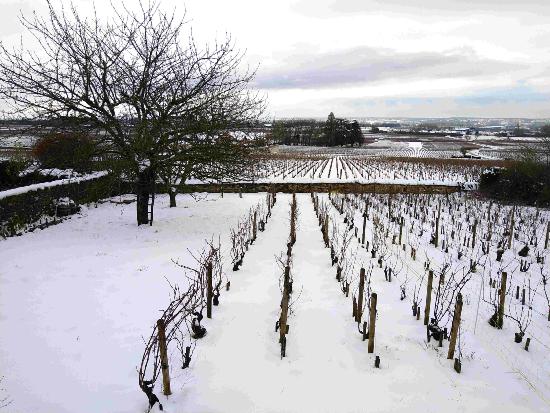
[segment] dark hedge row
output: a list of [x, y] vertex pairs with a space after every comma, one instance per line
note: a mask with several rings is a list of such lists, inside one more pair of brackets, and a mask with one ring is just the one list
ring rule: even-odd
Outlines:
[[129, 191], [128, 185], [123, 185], [109, 176], [77, 183], [73, 183], [46, 188], [0, 199], [0, 237], [7, 237], [15, 235], [23, 231], [46, 216], [55, 216], [55, 201], [60, 198], [68, 197], [78, 204], [83, 204], [97, 201], [101, 199], [120, 194]]
[[491, 168], [486, 170], [481, 176], [480, 181], [479, 191], [486, 196], [508, 203], [517, 203], [534, 206], [545, 207], [550, 206], [550, 166], [532, 161], [515, 162], [506, 168]]

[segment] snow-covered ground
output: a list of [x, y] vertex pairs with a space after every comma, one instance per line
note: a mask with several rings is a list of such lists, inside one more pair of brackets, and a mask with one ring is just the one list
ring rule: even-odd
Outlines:
[[175, 259], [193, 266], [189, 252], [201, 249], [206, 239], [220, 235], [223, 243], [228, 248], [228, 231], [249, 208], [263, 198], [264, 194], [251, 194], [241, 199], [235, 194], [225, 194], [223, 199], [217, 194], [203, 194], [199, 203], [190, 196], [180, 196], [178, 208], [168, 208], [168, 197], [157, 197], [154, 226], [135, 226], [135, 205], [102, 204], [97, 207], [84, 208], [82, 213], [57, 226], [0, 241], [0, 370], [2, 396], [7, 395], [14, 402], [2, 411], [23, 413], [36, 412], [140, 412], [145, 410], [145, 397], [137, 385], [137, 371], [144, 345], [142, 337], [148, 335], [161, 310], [168, 304], [169, 285], [165, 277], [173, 283], [183, 279], [183, 272], [170, 260]]
[[[198, 201], [190, 196], [178, 196], [178, 208], [168, 208], [167, 197], [157, 197], [154, 226], [135, 226], [135, 206], [109, 203], [87, 208], [62, 224], [0, 242], [0, 376], [4, 376], [0, 400], [7, 395], [13, 402], [2, 411], [17, 413], [39, 412], [146, 412], [146, 398], [137, 386], [137, 371], [144, 345], [142, 337], [147, 337], [160, 312], [168, 303], [169, 284], [183, 281], [183, 272], [171, 260], [193, 265], [190, 252], [200, 250], [208, 238], [220, 236], [226, 262], [225, 270], [231, 281], [231, 291], [222, 293], [219, 307], [214, 307], [214, 318], [205, 322], [208, 336], [198, 341], [189, 370], [180, 370], [176, 352], [170, 354], [173, 396], [161, 396], [160, 379], [155, 390], [167, 412], [392, 412], [397, 411], [420, 412], [547, 412], [550, 406], [500, 354], [499, 332], [483, 324], [484, 336], [467, 335], [469, 354], [464, 354], [462, 374], [455, 373], [444, 352], [427, 343], [422, 322], [411, 317], [410, 302], [399, 300], [398, 284], [385, 282], [382, 269], [375, 268], [372, 276], [373, 290], [378, 293], [379, 311], [375, 353], [369, 355], [351, 315], [351, 301], [342, 294], [322, 239], [309, 195], [297, 195], [299, 212], [297, 240], [293, 250], [294, 303], [287, 346], [287, 357], [281, 360], [274, 325], [278, 317], [281, 294], [279, 287], [280, 270], [274, 257], [287, 248], [290, 195], [279, 194], [269, 222], [248, 251], [240, 271], [233, 273], [229, 261], [229, 230], [254, 205], [263, 199], [265, 194], [244, 194], [242, 199], [235, 194], [211, 194]], [[367, 251], [355, 245], [358, 266], [369, 264]], [[546, 355], [537, 344], [526, 356], [545, 360]], [[381, 369], [374, 369], [374, 355], [381, 356]], [[373, 226], [369, 224], [367, 238], [372, 238]]]

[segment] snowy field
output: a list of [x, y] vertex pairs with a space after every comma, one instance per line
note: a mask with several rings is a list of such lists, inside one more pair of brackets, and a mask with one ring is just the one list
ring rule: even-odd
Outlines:
[[[225, 194], [178, 197], [178, 208], [168, 208], [168, 197], [157, 196], [154, 226], [135, 226], [135, 204], [106, 203], [83, 209], [82, 213], [56, 226], [0, 241], [0, 328], [4, 333], [0, 342], [1, 399], [8, 397], [12, 403], [0, 411], [18, 413], [39, 412], [102, 412], [131, 413], [147, 411], [147, 399], [138, 387], [138, 369], [146, 338], [169, 300], [170, 284], [185, 283], [183, 272], [172, 260], [192, 266], [194, 254], [210, 239], [221, 239], [225, 274], [231, 282], [231, 290], [222, 292], [212, 320], [202, 320], [209, 333], [197, 343], [189, 369], [181, 370], [178, 351], [170, 349], [172, 396], [162, 396], [160, 378], [155, 388], [166, 412], [442, 412], [549, 412], [550, 370], [547, 310], [540, 278], [549, 266], [535, 263], [535, 251], [545, 253], [543, 245], [548, 213], [531, 210], [515, 211], [519, 235], [497, 265], [494, 257], [507, 226], [508, 209], [468, 201], [463, 194], [450, 197], [396, 197], [390, 202], [382, 196], [370, 196], [365, 239], [378, 250], [374, 260], [369, 249], [361, 247], [362, 214], [367, 204], [363, 197], [329, 197], [320, 193], [318, 200], [330, 220], [330, 237], [344, 267], [342, 278], [352, 286], [347, 298], [335, 278], [337, 265], [331, 265], [330, 249], [325, 248], [311, 196], [298, 194], [298, 230], [292, 256], [293, 302], [286, 357], [281, 359], [275, 324], [280, 311], [279, 267], [275, 257], [287, 249], [291, 195], [279, 194], [266, 228], [249, 249], [239, 272], [231, 272], [230, 231], [252, 207], [265, 200], [265, 194]], [[410, 313], [414, 297], [426, 295], [426, 260], [439, 279], [443, 266], [460, 248], [464, 257], [452, 260], [453, 268], [468, 266], [469, 258], [481, 262], [464, 289], [464, 309], [457, 352], [462, 363], [462, 374], [455, 373], [452, 360], [446, 360], [448, 343], [427, 342], [425, 326]], [[510, 273], [509, 289], [532, 282], [527, 304], [535, 309], [521, 344], [514, 343], [515, 322], [507, 318], [501, 331], [488, 325], [495, 288], [487, 287], [501, 266]], [[375, 352], [370, 355], [351, 313], [360, 267], [366, 268], [370, 278], [368, 288], [378, 294]], [[448, 251], [428, 243], [439, 200], [444, 203], [440, 226]], [[531, 247], [528, 272], [519, 271], [518, 249], [532, 236], [531, 221], [539, 247]], [[478, 218], [478, 242], [461, 249], [462, 240], [471, 229], [465, 218]], [[398, 226], [391, 216], [404, 216], [404, 250], [391, 243]], [[521, 306], [512, 295], [506, 302], [511, 315], [517, 315]], [[489, 254], [479, 252], [488, 232], [494, 233]], [[384, 272], [388, 267], [394, 270], [394, 281], [388, 282]], [[529, 351], [522, 350], [527, 337], [533, 338]], [[374, 356], [381, 357], [380, 369], [374, 368]], [[410, 258], [410, 248], [417, 248], [417, 259]], [[385, 269], [376, 263], [382, 256]], [[446, 207], [445, 198], [457, 209]], [[445, 317], [440, 325], [451, 325]], [[406, 298], [399, 299], [404, 287]], [[423, 310], [422, 299], [415, 299]]]

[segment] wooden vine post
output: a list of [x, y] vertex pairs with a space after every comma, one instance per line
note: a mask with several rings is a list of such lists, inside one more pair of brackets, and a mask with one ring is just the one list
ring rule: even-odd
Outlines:
[[207, 267], [207, 318], [212, 318], [212, 305], [213, 293], [212, 266], [212, 262], [208, 262]]
[[511, 214], [510, 226], [509, 230], [508, 245], [508, 249], [511, 249], [513, 236], [514, 230], [514, 224], [515, 208], [513, 208]]
[[358, 323], [361, 322], [363, 306], [364, 285], [365, 283], [365, 269], [361, 267], [360, 274], [358, 297], [356, 316], [356, 320]]
[[475, 219], [472, 230], [472, 243], [471, 245], [472, 249], [475, 248], [476, 234], [477, 229], [478, 221], [479, 220]]
[[399, 245], [402, 245], [402, 235], [404, 222], [404, 218], [402, 216], [400, 220], [399, 235]]
[[329, 245], [328, 225], [328, 214], [326, 214], [323, 221], [323, 239], [326, 247], [330, 246]]
[[424, 316], [424, 325], [428, 326], [429, 320], [430, 309], [431, 303], [431, 298], [433, 279], [433, 271], [429, 270], [428, 282], [427, 285], [426, 300]]
[[279, 323], [279, 327], [280, 337], [279, 341], [281, 345], [281, 356], [284, 357], [286, 350], [286, 341], [287, 323], [289, 303], [289, 291], [290, 271], [290, 267], [286, 265], [285, 270], [284, 281], [282, 302], [281, 305], [281, 311]]
[[157, 325], [159, 346], [159, 350], [161, 362], [161, 366], [163, 385], [163, 394], [167, 396], [171, 394], [170, 382], [169, 369], [166, 336], [164, 319], [157, 319]]
[[371, 294], [370, 309], [370, 319], [369, 323], [368, 342], [368, 353], [374, 353], [375, 337], [376, 312], [377, 302], [377, 296], [376, 292]]
[[461, 319], [461, 313], [463, 304], [462, 299], [462, 294], [458, 293], [456, 302], [455, 307], [454, 315], [452, 323], [450, 341], [447, 359], [453, 359], [454, 357], [455, 350], [457, 337]]
[[253, 220], [253, 238], [252, 236], [253, 241], [255, 241], [257, 236], [257, 211], [254, 211]]
[[436, 221], [435, 232], [434, 246], [437, 248], [439, 244], [439, 229], [441, 210], [441, 201], [439, 201], [438, 210]]
[[502, 272], [501, 284], [500, 291], [500, 298], [499, 302], [498, 313], [497, 328], [502, 329], [504, 316], [504, 312], [506, 293], [507, 274], [506, 272]]
[[549, 240], [550, 234], [550, 220], [547, 225], [546, 235], [545, 240], [545, 244], [544, 248], [547, 249], [548, 247]]
[[367, 212], [367, 208], [366, 208], [364, 213], [363, 214], [363, 220], [362, 237], [362, 243], [364, 246], [365, 242], [365, 234], [366, 230]]
[[297, 211], [296, 194], [294, 193], [292, 195], [291, 214], [290, 233], [291, 243], [293, 246], [296, 241], [296, 215]]

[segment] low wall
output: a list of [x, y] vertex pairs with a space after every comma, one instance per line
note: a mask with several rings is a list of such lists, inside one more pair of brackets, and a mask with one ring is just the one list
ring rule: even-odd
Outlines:
[[[108, 176], [104, 176], [96, 179], [53, 186], [10, 196], [0, 199], [0, 237], [12, 236], [25, 231], [32, 225], [48, 215], [53, 216], [55, 212], [54, 200], [61, 198], [68, 197], [78, 204], [94, 202], [106, 198], [126, 193], [132, 193], [133, 189], [131, 183], [121, 183]], [[232, 193], [278, 192], [283, 193], [308, 193], [312, 192], [323, 193], [331, 192], [348, 193], [407, 193], [416, 194], [429, 193], [440, 194], [451, 193], [460, 191], [459, 186], [431, 185], [375, 184], [343, 183], [240, 183], [236, 184], [190, 184], [180, 187], [180, 193], [206, 192], [217, 193], [223, 192]], [[161, 187], [157, 187], [158, 192], [167, 192]]]
[[316, 192], [321, 193], [331, 192], [348, 193], [410, 193], [414, 194], [429, 193], [443, 194], [447, 193], [460, 192], [460, 187], [456, 186], [434, 185], [375, 184], [375, 183], [364, 184], [356, 183], [273, 183], [269, 184], [259, 183], [241, 183], [237, 184], [188, 184], [180, 188], [180, 193], [207, 192], [217, 193], [221, 192], [234, 193], [240, 192], [247, 193], [261, 192], [306, 193]]
[[95, 179], [42, 188], [6, 197], [0, 199], [0, 237], [12, 236], [24, 230], [31, 224], [35, 223], [48, 215], [53, 216], [55, 212], [54, 200], [61, 198], [68, 197], [78, 204], [93, 202], [125, 192], [118, 183], [108, 176], [104, 176]]

